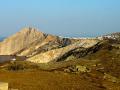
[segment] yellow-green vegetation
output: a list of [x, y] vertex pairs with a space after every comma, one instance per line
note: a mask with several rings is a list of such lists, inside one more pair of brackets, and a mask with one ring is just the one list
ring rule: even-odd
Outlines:
[[[93, 60], [83, 59], [80, 59], [76, 60], [64, 61], [56, 63], [43, 64], [39, 65], [25, 61], [17, 61], [6, 64], [0, 70], [0, 81], [9, 83], [9, 88], [13, 88], [21, 90], [47, 90], [45, 89], [54, 90], [105, 90], [111, 88], [113, 89], [111, 90], [118, 90], [120, 89], [120, 85], [119, 78], [114, 76], [108, 72], [105, 71], [104, 66], [100, 61], [101, 60]], [[70, 71], [71, 72], [67, 72], [65, 71], [66, 69]], [[84, 72], [83, 70], [84, 68]]]
[[10, 61], [12, 62], [4, 63], [0, 68], [1, 70], [10, 71], [16, 71], [27, 70], [38, 69], [38, 65], [36, 65], [36, 64], [25, 61]]
[[105, 46], [103, 47], [97, 52], [93, 54], [88, 55], [84, 58], [86, 59], [93, 60], [99, 60], [99, 64], [100, 62], [101, 64], [104, 68], [105, 72], [110, 73], [110, 74], [119, 78], [120, 78], [120, 48], [116, 47], [110, 47], [110, 46], [106, 44], [107, 45], [103, 45]]
[[5, 82], [9, 82], [9, 88], [14, 88], [20, 90], [48, 90], [46, 89], [51, 90], [85, 90], [83, 89], [90, 90], [104, 90], [104, 88], [100, 86], [96, 86], [98, 85], [94, 83], [92, 83], [86, 79], [82, 79], [82, 78], [79, 74], [75, 75], [77, 74], [70, 74], [62, 72], [54, 71], [55, 72], [50, 72], [38, 70], [33, 70], [35, 71], [16, 71], [18, 72], [10, 71], [0, 71], [0, 81]]

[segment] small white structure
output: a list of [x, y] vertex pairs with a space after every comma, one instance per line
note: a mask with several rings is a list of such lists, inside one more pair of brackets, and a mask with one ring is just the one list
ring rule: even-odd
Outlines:
[[13, 58], [12, 61], [16, 61], [16, 58]]
[[8, 90], [8, 83], [0, 82], [0, 90]]

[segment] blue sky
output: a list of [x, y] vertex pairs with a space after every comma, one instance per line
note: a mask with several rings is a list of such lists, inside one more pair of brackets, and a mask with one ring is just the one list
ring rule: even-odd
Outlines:
[[29, 26], [34, 27], [39, 29], [43, 32], [64, 36], [71, 36], [75, 37], [86, 36], [92, 36], [109, 33], [112, 32], [120, 32], [120, 0], [0, 0], [0, 36], [8, 36], [13, 34], [19, 31], [23, 28]]

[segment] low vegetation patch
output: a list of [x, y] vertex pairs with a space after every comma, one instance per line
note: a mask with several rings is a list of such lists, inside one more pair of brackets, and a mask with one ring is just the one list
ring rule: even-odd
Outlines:
[[6, 67], [2, 67], [5, 69], [11, 71], [16, 71], [23, 70], [27, 70], [30, 69], [28, 70], [32, 69], [30, 70], [35, 69], [39, 69], [38, 65], [36, 65], [36, 64], [25, 61], [12, 61], [6, 65], [4, 66]]

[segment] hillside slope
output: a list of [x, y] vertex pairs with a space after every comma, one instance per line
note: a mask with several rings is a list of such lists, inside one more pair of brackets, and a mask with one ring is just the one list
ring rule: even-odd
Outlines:
[[15, 53], [24, 48], [32, 43], [36, 40], [39, 39], [41, 42], [45, 37], [47, 35], [43, 34], [45, 33], [39, 32], [35, 29], [33, 28], [25, 28], [19, 32], [8, 38], [7, 38], [1, 42], [0, 43], [0, 55], [11, 55]]

